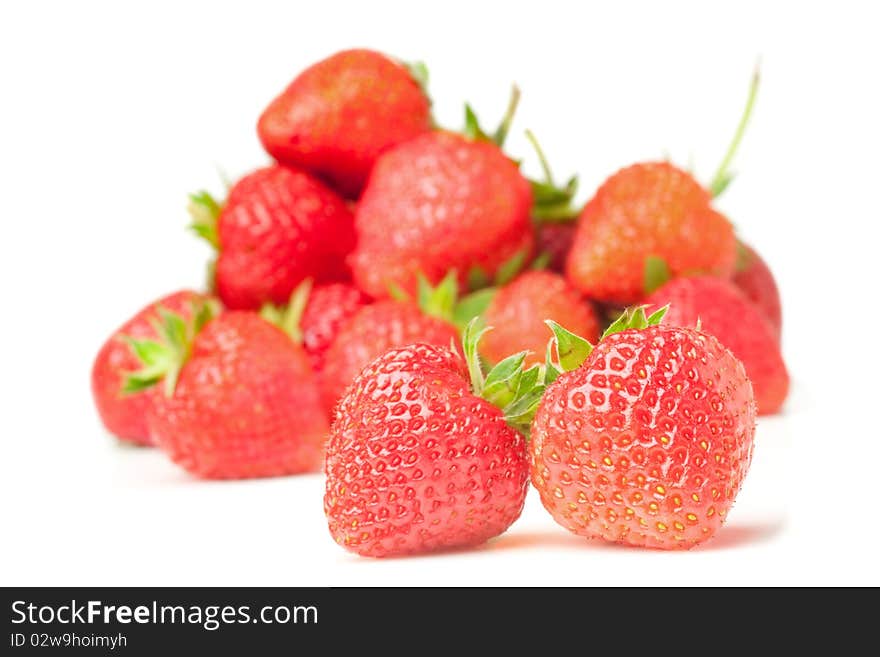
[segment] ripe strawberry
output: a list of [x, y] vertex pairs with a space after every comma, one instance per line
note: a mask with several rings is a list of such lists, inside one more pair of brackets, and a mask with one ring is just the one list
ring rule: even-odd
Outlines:
[[258, 122], [258, 135], [266, 150], [281, 163], [302, 167], [325, 179], [342, 193], [353, 198], [358, 196], [377, 157], [386, 149], [429, 130], [431, 126], [430, 102], [422, 87], [426, 74], [424, 67], [409, 68], [378, 52], [361, 49], [340, 52], [313, 65], [298, 75], [288, 87], [265, 109]]
[[280, 330], [251, 312], [230, 311], [208, 322], [200, 316], [191, 328], [178, 315], [164, 315], [163, 343], [152, 341], [134, 341], [145, 368], [130, 377], [129, 387], [135, 389], [154, 385], [164, 378], [165, 395], [160, 397], [149, 416], [150, 430], [157, 443], [173, 461], [195, 475], [210, 479], [265, 477], [310, 471], [318, 467], [328, 429], [325, 417], [321, 411], [319, 393], [304, 351]]
[[566, 280], [557, 274], [545, 271], [529, 271], [517, 277], [514, 281], [499, 289], [486, 309], [484, 316], [486, 324], [494, 327], [482, 340], [481, 353], [491, 363], [496, 363], [511, 353], [521, 350], [529, 350], [526, 365], [536, 364], [543, 361], [547, 345], [552, 336], [548, 334], [545, 320], [552, 319], [594, 342], [599, 336], [599, 320], [594, 310]]
[[[530, 186], [517, 167], [480, 129], [470, 111], [468, 136], [439, 130], [419, 136], [388, 151], [378, 159], [356, 210], [355, 223], [358, 241], [350, 260], [355, 281], [362, 290], [377, 298], [389, 296], [389, 285], [411, 292], [415, 289], [417, 275], [421, 273], [432, 283], [436, 283], [451, 270], [457, 270], [463, 284], [473, 270], [491, 278], [513, 259], [526, 260], [532, 252], [534, 237], [529, 215], [532, 202]], [[502, 142], [515, 104], [515, 97], [496, 139]]]
[[484, 376], [476, 351], [479, 336], [467, 331], [463, 340], [468, 363], [447, 348], [418, 343], [390, 350], [363, 369], [340, 402], [327, 447], [324, 507], [332, 537], [343, 547], [364, 556], [385, 557], [480, 544], [506, 530], [521, 514], [527, 489], [528, 465], [525, 438], [515, 427], [525, 427], [541, 394], [538, 367], [523, 372], [522, 354], [508, 359]]
[[91, 374], [91, 385], [93, 397], [99, 415], [107, 430], [121, 440], [140, 445], [152, 445], [153, 441], [150, 436], [147, 424], [148, 409], [153, 405], [155, 393], [151, 391], [137, 394], [123, 392], [123, 382], [126, 374], [138, 368], [139, 362], [126, 338], [143, 339], [155, 339], [157, 335], [154, 325], [159, 319], [158, 307], [190, 317], [193, 304], [206, 301], [205, 297], [195, 292], [184, 290], [164, 297], [146, 306], [116, 330], [101, 347], [93, 363]]
[[546, 259], [546, 268], [550, 271], [558, 273], [564, 273], [567, 259], [573, 243], [577, 228], [577, 222], [556, 223], [552, 222], [538, 223], [536, 236], [537, 240], [536, 252]]
[[666, 162], [633, 165], [616, 173], [604, 183], [583, 210], [566, 266], [567, 275], [573, 284], [590, 298], [613, 304], [627, 305], [642, 299], [646, 260], [652, 256], [664, 259], [673, 277], [698, 271], [728, 278], [732, 274], [736, 258], [736, 240], [732, 226], [726, 218], [712, 208], [710, 194], [690, 174]]
[[669, 549], [689, 548], [711, 537], [725, 520], [747, 472], [752, 456], [755, 420], [755, 404], [751, 386], [741, 363], [717, 339], [694, 329], [658, 325], [664, 311], [660, 310], [648, 319], [640, 308], [614, 324], [595, 347], [555, 325], [563, 374], [548, 385], [533, 422], [531, 434], [531, 477], [544, 505], [558, 523], [577, 534], [635, 546]]
[[319, 282], [344, 279], [349, 275], [344, 260], [354, 245], [352, 215], [345, 202], [323, 184], [302, 171], [275, 165], [254, 171], [233, 185], [223, 208], [205, 192], [192, 196], [190, 209], [194, 219], [193, 228], [218, 249], [215, 271], [217, 292], [224, 304], [231, 309], [258, 309], [264, 302], [285, 303], [294, 289], [303, 279], [310, 277]]
[[753, 248], [740, 242], [739, 256], [736, 269], [732, 281], [765, 315], [773, 327], [778, 341], [781, 335], [782, 319], [781, 303], [777, 286], [771, 271], [766, 263]]
[[713, 277], [691, 277], [670, 281], [647, 298], [646, 303], [659, 305], [670, 304], [665, 322], [670, 325], [689, 327], [700, 325], [702, 331], [712, 334], [741, 360], [751, 381], [760, 414], [770, 414], [778, 412], [788, 393], [789, 377], [778, 344], [775, 331], [765, 316], [731, 282]]
[[330, 413], [349, 384], [353, 381], [358, 372], [373, 359], [390, 349], [417, 342], [448, 347], [458, 341], [458, 329], [448, 321], [426, 314], [415, 305], [393, 300], [384, 300], [361, 308], [342, 327], [326, 353], [323, 373], [320, 380], [323, 403], [326, 410]]

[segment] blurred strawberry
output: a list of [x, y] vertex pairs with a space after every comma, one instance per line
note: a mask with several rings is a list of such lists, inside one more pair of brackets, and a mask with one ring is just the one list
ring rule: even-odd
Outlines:
[[218, 249], [215, 271], [217, 293], [227, 308], [257, 310], [264, 302], [285, 303], [296, 286], [307, 277], [319, 282], [344, 279], [350, 276], [344, 259], [354, 245], [352, 215], [346, 203], [326, 186], [306, 173], [290, 168], [274, 165], [256, 171], [239, 180], [230, 190], [227, 200], [222, 206], [205, 191], [192, 196], [190, 206], [194, 230]]
[[356, 211], [357, 245], [350, 259], [355, 281], [362, 290], [377, 298], [389, 296], [389, 286], [413, 293], [419, 273], [435, 285], [450, 270], [458, 271], [462, 285], [474, 275], [490, 280], [512, 262], [526, 262], [532, 253], [534, 237], [529, 215], [532, 202], [530, 185], [513, 162], [500, 150], [516, 104], [516, 91], [502, 125], [491, 139], [483, 132], [471, 110], [467, 108], [467, 126], [465, 135], [444, 131], [436, 131], [416, 137], [386, 152], [377, 161]]
[[485, 325], [493, 327], [482, 339], [481, 354], [491, 363], [496, 363], [513, 353], [525, 350], [530, 352], [524, 360], [527, 366], [543, 362], [547, 346], [552, 336], [547, 329], [546, 320], [553, 320], [591, 341], [598, 339], [599, 331], [599, 318], [590, 304], [562, 277], [555, 273], [544, 271], [528, 271], [499, 289], [490, 302], [484, 316]]
[[188, 317], [192, 315], [194, 304], [207, 301], [206, 297], [190, 290], [183, 290], [161, 298], [142, 309], [115, 331], [102, 346], [93, 363], [91, 374], [91, 385], [93, 397], [99, 415], [107, 430], [121, 440], [140, 445], [153, 445], [147, 423], [147, 414], [154, 402], [155, 391], [135, 392], [123, 392], [123, 385], [126, 375], [139, 368], [140, 364], [130, 340], [154, 339], [158, 338], [156, 326], [160, 319], [159, 308]]
[[358, 196], [378, 156], [387, 149], [431, 129], [430, 101], [424, 91], [427, 72], [423, 65], [406, 66], [378, 52], [362, 49], [339, 52], [313, 65], [298, 75], [293, 81], [263, 112], [258, 123], [259, 138], [268, 152], [281, 163], [301, 167], [326, 180], [343, 194], [351, 198]]
[[781, 303], [777, 285], [770, 269], [766, 263], [752, 247], [740, 242], [737, 266], [732, 281], [764, 314], [768, 319], [773, 327], [778, 340], [781, 334], [782, 320]]

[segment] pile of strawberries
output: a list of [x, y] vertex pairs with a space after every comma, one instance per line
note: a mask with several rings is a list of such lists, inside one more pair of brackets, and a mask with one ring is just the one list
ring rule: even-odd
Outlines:
[[756, 413], [777, 413], [789, 389], [780, 349], [781, 311], [776, 285], [768, 267], [712, 203], [730, 182], [728, 167], [752, 106], [757, 75], [741, 126], [722, 167], [708, 187], [669, 162], [636, 163], [611, 175], [583, 207], [575, 207], [576, 178], [558, 187], [532, 134], [545, 179], [529, 181], [502, 148], [519, 98], [516, 88], [500, 128], [487, 133], [468, 106], [462, 133], [439, 128], [432, 119], [426, 70], [365, 49], [337, 53], [305, 70], [262, 112], [257, 134], [274, 162], [235, 181], [222, 201], [203, 192], [191, 196], [192, 228], [216, 248], [208, 291], [179, 291], [153, 302], [114, 332], [98, 353], [92, 372], [94, 402], [107, 429], [126, 442], [157, 446], [185, 470], [204, 478], [249, 478], [326, 471], [324, 506], [332, 537], [361, 555], [388, 556], [479, 544], [505, 531], [521, 514], [530, 478], [555, 521], [579, 535], [656, 548], [687, 548], [708, 539], [721, 526], [752, 460]]

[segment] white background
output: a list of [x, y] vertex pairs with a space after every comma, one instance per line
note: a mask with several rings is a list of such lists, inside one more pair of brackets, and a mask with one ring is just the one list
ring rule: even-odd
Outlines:
[[[0, 584], [184, 585], [501, 584], [880, 584], [875, 553], [878, 535], [877, 258], [880, 49], [870, 3], [570, 3], [324, 2], [299, 3], [76, 3], [4, 2], [0, 11], [0, 401]], [[87, 386], [91, 359], [109, 331], [146, 302], [175, 288], [200, 285], [207, 250], [184, 230], [186, 193], [205, 186], [220, 190], [216, 166], [235, 176], [265, 162], [253, 128], [260, 110], [302, 67], [341, 48], [364, 45], [430, 63], [436, 114], [443, 124], [458, 125], [465, 98], [492, 124], [501, 113], [511, 80], [520, 83], [524, 96], [509, 149], [537, 173], [520, 131], [529, 126], [538, 133], [560, 177], [580, 171], [585, 196], [620, 165], [669, 154], [708, 181], [739, 117], [754, 61], [761, 56], [763, 84], [751, 128], [735, 164], [740, 174], [719, 205], [774, 266], [783, 293], [785, 314], [784, 350], [795, 382], [785, 415], [759, 424], [754, 466], [727, 525], [713, 543], [688, 553], [659, 553], [585, 542], [557, 527], [532, 495], [523, 517], [506, 535], [473, 552], [378, 562], [349, 555], [330, 540], [321, 510], [321, 476], [217, 484], [193, 480], [154, 451], [120, 447], [100, 429]]]

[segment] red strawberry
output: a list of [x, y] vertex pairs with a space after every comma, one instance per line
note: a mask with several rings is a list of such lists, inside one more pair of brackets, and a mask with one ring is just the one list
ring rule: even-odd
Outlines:
[[669, 549], [689, 548], [711, 537], [724, 522], [748, 470], [753, 449], [755, 404], [751, 386], [742, 365], [716, 338], [693, 329], [657, 325], [662, 317], [662, 311], [647, 319], [640, 309], [613, 325], [596, 347], [555, 326], [561, 363], [567, 371], [548, 385], [531, 427], [531, 477], [545, 507], [558, 523], [577, 534], [635, 546]]
[[[343, 547], [364, 556], [382, 557], [477, 545], [505, 531], [521, 514], [527, 489], [528, 466], [525, 439], [515, 428], [526, 422], [540, 396], [537, 367], [524, 373], [521, 355], [508, 360], [484, 377], [475, 352], [477, 337], [465, 334], [464, 342], [469, 364], [447, 348], [420, 344], [390, 350], [363, 369], [340, 402], [327, 449], [324, 507], [332, 537]], [[510, 391], [522, 393], [515, 398]]]
[[164, 297], [145, 307], [115, 331], [99, 350], [92, 367], [91, 384], [94, 401], [100, 417], [107, 430], [121, 440], [141, 445], [152, 445], [153, 441], [150, 436], [147, 424], [147, 412], [154, 402], [155, 392], [133, 393], [122, 392], [125, 375], [139, 367], [138, 358], [125, 338], [154, 339], [158, 336], [153, 324], [159, 320], [158, 307], [190, 317], [194, 303], [205, 302], [205, 297], [195, 292], [184, 290]]
[[377, 157], [386, 149], [429, 130], [431, 126], [430, 103], [422, 87], [426, 76], [424, 67], [410, 69], [378, 52], [360, 49], [340, 52], [307, 68], [265, 109], [258, 122], [259, 138], [268, 152], [281, 163], [302, 167], [325, 179], [347, 196], [357, 197]]
[[546, 258], [546, 268], [553, 272], [564, 273], [566, 261], [574, 240], [577, 228], [577, 224], [573, 222], [560, 223], [546, 222], [538, 224], [537, 231], [537, 244], [536, 249], [537, 253]]
[[372, 360], [390, 349], [417, 342], [448, 347], [458, 341], [458, 329], [448, 321], [425, 314], [416, 305], [390, 300], [384, 300], [361, 308], [339, 331], [334, 341], [326, 353], [324, 369], [321, 379], [321, 390], [325, 409], [329, 412], [360, 370]]
[[778, 412], [788, 394], [789, 378], [778, 344], [775, 331], [765, 316], [731, 282], [711, 277], [692, 277], [670, 281], [647, 298], [645, 303], [660, 305], [669, 304], [670, 308], [665, 320], [667, 324], [686, 327], [701, 326], [701, 330], [712, 334], [741, 360], [753, 386], [759, 412], [764, 415]]
[[[480, 129], [469, 109], [468, 137], [450, 132], [438, 131], [419, 136], [385, 153], [377, 162], [357, 208], [355, 221], [358, 243], [350, 259], [355, 280], [361, 289], [376, 298], [389, 296], [389, 285], [412, 293], [419, 273], [435, 284], [450, 270], [457, 270], [463, 283], [474, 270], [492, 279], [512, 259], [524, 260], [531, 254], [534, 237], [529, 215], [532, 202], [530, 186], [517, 167]], [[503, 142], [517, 97], [515, 93], [508, 113], [495, 139]]]
[[179, 316], [165, 315], [164, 343], [137, 341], [136, 346], [146, 367], [130, 378], [130, 387], [142, 387], [154, 384], [164, 377], [166, 393], [150, 412], [150, 429], [158, 444], [173, 461], [195, 475], [211, 479], [264, 477], [312, 471], [319, 466], [328, 429], [308, 360], [301, 348], [280, 330], [253, 313], [233, 310], [201, 326], [203, 318], [190, 329]]
[[666, 276], [709, 274], [729, 278], [734, 272], [737, 247], [733, 228], [729, 221], [712, 207], [711, 202], [727, 188], [733, 177], [729, 167], [747, 126], [758, 90], [759, 75], [757, 70], [753, 77], [747, 102], [733, 139], [712, 181], [706, 189], [690, 174], [666, 162], [636, 164], [618, 171], [603, 184], [584, 208], [566, 266], [567, 275], [580, 290], [593, 299], [615, 305], [628, 305], [641, 300], [652, 275], [651, 260], [664, 262]]
[[599, 320], [595, 312], [586, 300], [559, 275], [545, 271], [529, 271], [519, 276], [512, 282], [498, 290], [485, 312], [484, 318], [487, 325], [495, 327], [482, 340], [481, 353], [490, 362], [495, 363], [512, 353], [522, 350], [530, 351], [525, 364], [532, 365], [543, 361], [548, 342], [551, 338], [544, 320], [551, 319], [594, 342], [599, 336]]
[[222, 209], [206, 192], [192, 196], [193, 228], [219, 249], [215, 269], [217, 294], [229, 309], [258, 309], [264, 302], [285, 303], [294, 289], [303, 279], [310, 277], [319, 282], [343, 279], [349, 275], [344, 259], [354, 245], [352, 215], [346, 203], [327, 187], [304, 172], [280, 166], [270, 166], [247, 175], [233, 186]]
[[772, 273], [767, 264], [751, 246], [740, 243], [739, 259], [732, 281], [765, 315], [773, 327], [778, 340], [781, 334], [782, 318], [781, 303], [777, 286]]
[[325, 364], [326, 354], [342, 327], [362, 308], [370, 303], [370, 299], [354, 286], [344, 283], [333, 283], [315, 287], [310, 294], [302, 316], [301, 328], [304, 347], [316, 372], [322, 372]]
[[626, 305], [640, 300], [643, 296], [644, 274], [647, 259], [653, 256], [665, 260], [673, 276], [701, 272], [727, 277], [732, 274], [736, 258], [736, 240], [732, 226], [726, 218], [712, 208], [710, 194], [690, 174], [666, 162], [633, 165], [620, 171], [606, 181], [584, 208], [567, 262], [567, 274], [572, 283], [591, 298], [608, 303]]

